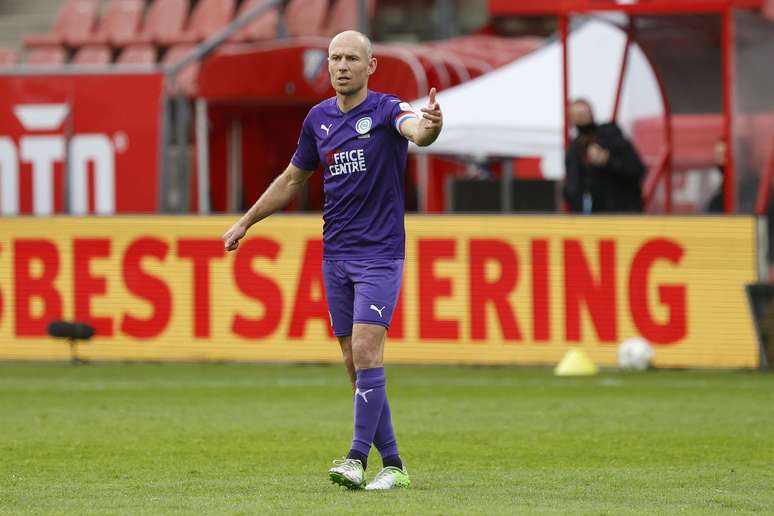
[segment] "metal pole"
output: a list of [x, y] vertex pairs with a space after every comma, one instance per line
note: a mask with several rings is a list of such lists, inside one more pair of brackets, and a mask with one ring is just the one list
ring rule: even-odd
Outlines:
[[357, 26], [359, 31], [364, 34], [368, 34], [370, 29], [369, 24], [368, 0], [358, 0], [357, 5]]
[[445, 211], [448, 213], [453, 213], [457, 211], [455, 199], [457, 190], [458, 180], [450, 176], [445, 179]]
[[228, 211], [235, 212], [242, 210], [242, 158], [242, 124], [240, 119], [236, 118], [232, 120], [229, 132], [228, 173]]
[[512, 160], [508, 158], [502, 161], [501, 184], [501, 204], [502, 212], [507, 213], [512, 211], [511, 195], [512, 185], [512, 179], [513, 171]]
[[176, 169], [177, 173], [170, 185], [170, 193], [172, 194], [169, 199], [170, 209], [175, 212], [181, 212], [190, 210], [190, 171], [189, 142], [188, 138], [190, 125], [190, 109], [187, 98], [181, 96], [175, 98], [176, 122], [177, 165]]
[[632, 30], [633, 30], [631, 21], [629, 21], [629, 27], [627, 31], [627, 37], [623, 53], [617, 86], [614, 106], [613, 108], [612, 121], [617, 121], [617, 116], [619, 111], [622, 94], [622, 91], [624, 83], [632, 39]]
[[[662, 103], [664, 120], [665, 150], [663, 156], [663, 168], [661, 165], [657, 171], [657, 181], [661, 174], [661, 169], [664, 168], [665, 184], [665, 200], [664, 209], [666, 213], [671, 213], [672, 207], [672, 166], [674, 142], [671, 105], [669, 101], [668, 94], [664, 80], [660, 71], [655, 65], [655, 61], [647, 50], [647, 48], [640, 45], [639, 48], [651, 67], [661, 97]], [[645, 193], [646, 210], [652, 196]], [[654, 185], [652, 191], [655, 191], [657, 185]]]
[[211, 210], [210, 201], [210, 183], [209, 142], [208, 105], [205, 99], [200, 98], [196, 100], [195, 110], [197, 165], [198, 205], [198, 212], [201, 214], [209, 214]]
[[421, 213], [427, 213], [428, 202], [427, 198], [429, 185], [429, 166], [428, 157], [424, 154], [419, 155], [415, 155], [418, 189], [418, 211]]
[[457, 35], [455, 5], [454, 0], [436, 0], [436, 9], [437, 17], [436, 34], [439, 39], [445, 39], [453, 37]]
[[[287, 29], [285, 11], [284, 4], [279, 10], [278, 15], [277, 21], [276, 30], [277, 39], [285, 39], [287, 36]], [[285, 5], [288, 2], [283, 2]]]
[[562, 13], [559, 17], [559, 25], [562, 48], [562, 93], [563, 111], [563, 136], [565, 149], [569, 143], [569, 130], [567, 109], [569, 102], [569, 88], [568, 65], [569, 54], [568, 43], [568, 15]]
[[725, 213], [734, 213], [736, 209], [734, 155], [733, 114], [734, 46], [734, 37], [733, 14], [731, 8], [727, 6], [722, 15], [722, 50], [723, 108], [724, 134], [726, 142], [726, 152], [723, 187], [724, 209]]
[[[74, 131], [74, 108], [75, 104], [72, 86], [68, 92], [67, 107], [67, 115], [64, 122], [64, 150], [62, 187], [63, 214], [71, 214], [71, 194], [74, 190], [70, 182], [72, 178], [70, 159], [71, 154], [70, 151], [71, 143]], [[84, 214], [88, 214], [88, 203], [87, 201]], [[88, 200], [88, 191], [86, 199]], [[88, 189], [88, 180], [87, 183], [87, 191]]]
[[171, 83], [169, 76], [164, 76], [162, 91], [162, 95], [160, 101], [160, 129], [159, 138], [160, 142], [158, 160], [157, 195], [157, 212], [162, 213], [167, 211], [166, 207], [167, 187], [167, 178], [170, 173], [169, 153], [171, 124], [170, 111], [170, 104], [167, 92], [167, 85]]

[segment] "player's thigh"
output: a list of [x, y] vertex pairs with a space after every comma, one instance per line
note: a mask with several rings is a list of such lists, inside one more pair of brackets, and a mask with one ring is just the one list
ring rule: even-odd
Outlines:
[[337, 261], [323, 260], [323, 277], [330, 318], [334, 333], [338, 337], [352, 336], [353, 312], [354, 297], [355, 295], [354, 284], [347, 274], [341, 262]]
[[368, 260], [348, 263], [354, 271], [350, 276], [354, 283], [354, 291], [353, 322], [357, 324], [374, 325], [389, 328], [399, 295], [403, 276], [403, 260]]

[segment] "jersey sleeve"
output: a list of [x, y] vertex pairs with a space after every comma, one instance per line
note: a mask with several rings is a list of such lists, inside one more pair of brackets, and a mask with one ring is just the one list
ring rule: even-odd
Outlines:
[[408, 120], [413, 118], [414, 119], [419, 118], [410, 104], [392, 96], [389, 101], [388, 121], [398, 134], [402, 135], [401, 128], [402, 124]]
[[319, 164], [319, 155], [317, 149], [314, 133], [312, 128], [311, 111], [306, 117], [303, 123], [296, 150], [291, 160], [292, 164], [302, 170], [311, 171], [316, 170]]

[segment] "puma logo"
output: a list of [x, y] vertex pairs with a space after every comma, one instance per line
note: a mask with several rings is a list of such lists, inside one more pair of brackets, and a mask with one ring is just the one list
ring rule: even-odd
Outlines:
[[374, 390], [375, 389], [369, 389], [365, 391], [361, 391], [358, 389], [356, 389], [356, 396], [361, 396], [367, 405], [368, 401], [366, 395]]
[[371, 304], [369, 308], [372, 310], [376, 311], [379, 314], [380, 318], [384, 318], [383, 317], [382, 311], [387, 307], [385, 306], [381, 307], [383, 308], [379, 308], [375, 305]]
[[329, 131], [332, 126], [332, 124], [330, 124], [326, 127], [323, 123], [322, 125], [321, 123], [320, 128], [326, 132], [326, 136], [330, 135], [329, 134]]

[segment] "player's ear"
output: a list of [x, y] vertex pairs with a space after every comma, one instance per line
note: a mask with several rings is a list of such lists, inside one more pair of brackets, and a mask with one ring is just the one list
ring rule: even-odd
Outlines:
[[376, 71], [377, 67], [377, 61], [375, 57], [372, 57], [370, 60], [368, 70], [368, 75], [372, 75]]

